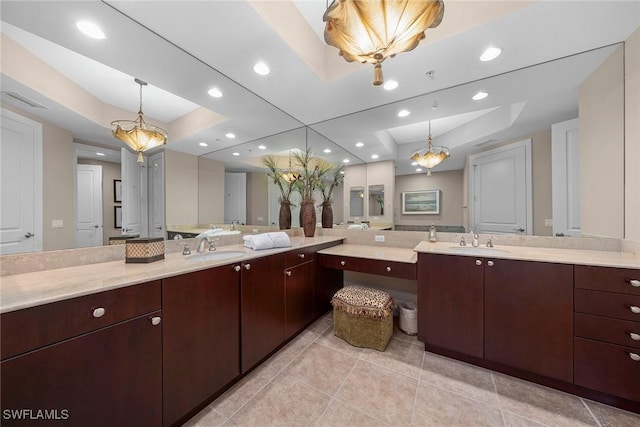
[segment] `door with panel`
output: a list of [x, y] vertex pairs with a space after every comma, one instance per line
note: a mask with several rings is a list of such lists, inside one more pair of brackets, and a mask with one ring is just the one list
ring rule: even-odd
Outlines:
[[298, 333], [312, 321], [314, 320], [314, 283], [315, 261], [310, 261], [285, 269], [285, 340]]

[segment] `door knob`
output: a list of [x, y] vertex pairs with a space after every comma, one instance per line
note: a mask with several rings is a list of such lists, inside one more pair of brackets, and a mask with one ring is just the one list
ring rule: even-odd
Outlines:
[[523, 228], [516, 228], [514, 230], [519, 232], [523, 232], [526, 230]]
[[155, 229], [158, 230], [162, 230], [162, 227], [160, 226], [156, 226]]
[[152, 325], [156, 326], [160, 324], [161, 322], [161, 318], [157, 316], [150, 318]]
[[94, 224], [94, 228], [97, 229], [100, 227], [96, 224], [95, 226]]
[[28, 232], [23, 236], [26, 238], [30, 238], [34, 236], [34, 234], [30, 232]]

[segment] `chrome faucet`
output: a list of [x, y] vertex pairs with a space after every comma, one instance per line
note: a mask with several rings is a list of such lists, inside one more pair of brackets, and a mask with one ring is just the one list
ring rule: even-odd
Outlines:
[[198, 253], [202, 253], [205, 252], [205, 243], [206, 241], [209, 245], [209, 251], [216, 251], [215, 240], [217, 240], [218, 239], [214, 239], [207, 235], [204, 235], [200, 240], [198, 244], [197, 251]]
[[495, 239], [496, 238], [492, 236], [491, 238], [490, 236], [486, 243], [486, 247], [492, 248], [494, 247], [493, 243], [493, 239]]
[[475, 247], [479, 247], [479, 237], [478, 233], [476, 233], [472, 231], [473, 240], [472, 241], [472, 246]]

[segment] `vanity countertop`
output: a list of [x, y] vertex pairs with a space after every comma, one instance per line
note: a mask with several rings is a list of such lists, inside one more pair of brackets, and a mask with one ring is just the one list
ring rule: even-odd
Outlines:
[[454, 242], [438, 242], [434, 243], [422, 241], [414, 248], [415, 252], [424, 253], [470, 256], [490, 258], [545, 262], [625, 268], [640, 269], [640, 257], [631, 253], [573, 249], [496, 245], [492, 249], [482, 245], [474, 249], [471, 245], [461, 246]]
[[350, 257], [372, 259], [376, 259], [395, 262], [413, 263], [417, 263], [417, 255], [415, 251], [411, 249], [393, 247], [369, 245], [344, 244], [319, 251], [318, 254], [323, 254]]
[[123, 260], [49, 270], [0, 277], [0, 313], [8, 312], [85, 295], [206, 269], [222, 265], [236, 263], [310, 246], [343, 240], [338, 236], [318, 236], [313, 238], [291, 237], [292, 247], [254, 251], [239, 244], [218, 247], [218, 252], [235, 251], [244, 253], [236, 257], [217, 260], [187, 261], [181, 253], [166, 254], [164, 260], [146, 264], [125, 263]]

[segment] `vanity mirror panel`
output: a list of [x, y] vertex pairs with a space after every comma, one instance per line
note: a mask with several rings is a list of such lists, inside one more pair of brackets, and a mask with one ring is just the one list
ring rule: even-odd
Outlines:
[[364, 187], [359, 186], [355, 187], [350, 187], [349, 194], [349, 213], [351, 217], [362, 217], [364, 214]]
[[384, 207], [385, 203], [384, 192], [384, 185], [369, 185], [368, 192], [369, 216], [380, 216], [384, 215]]

